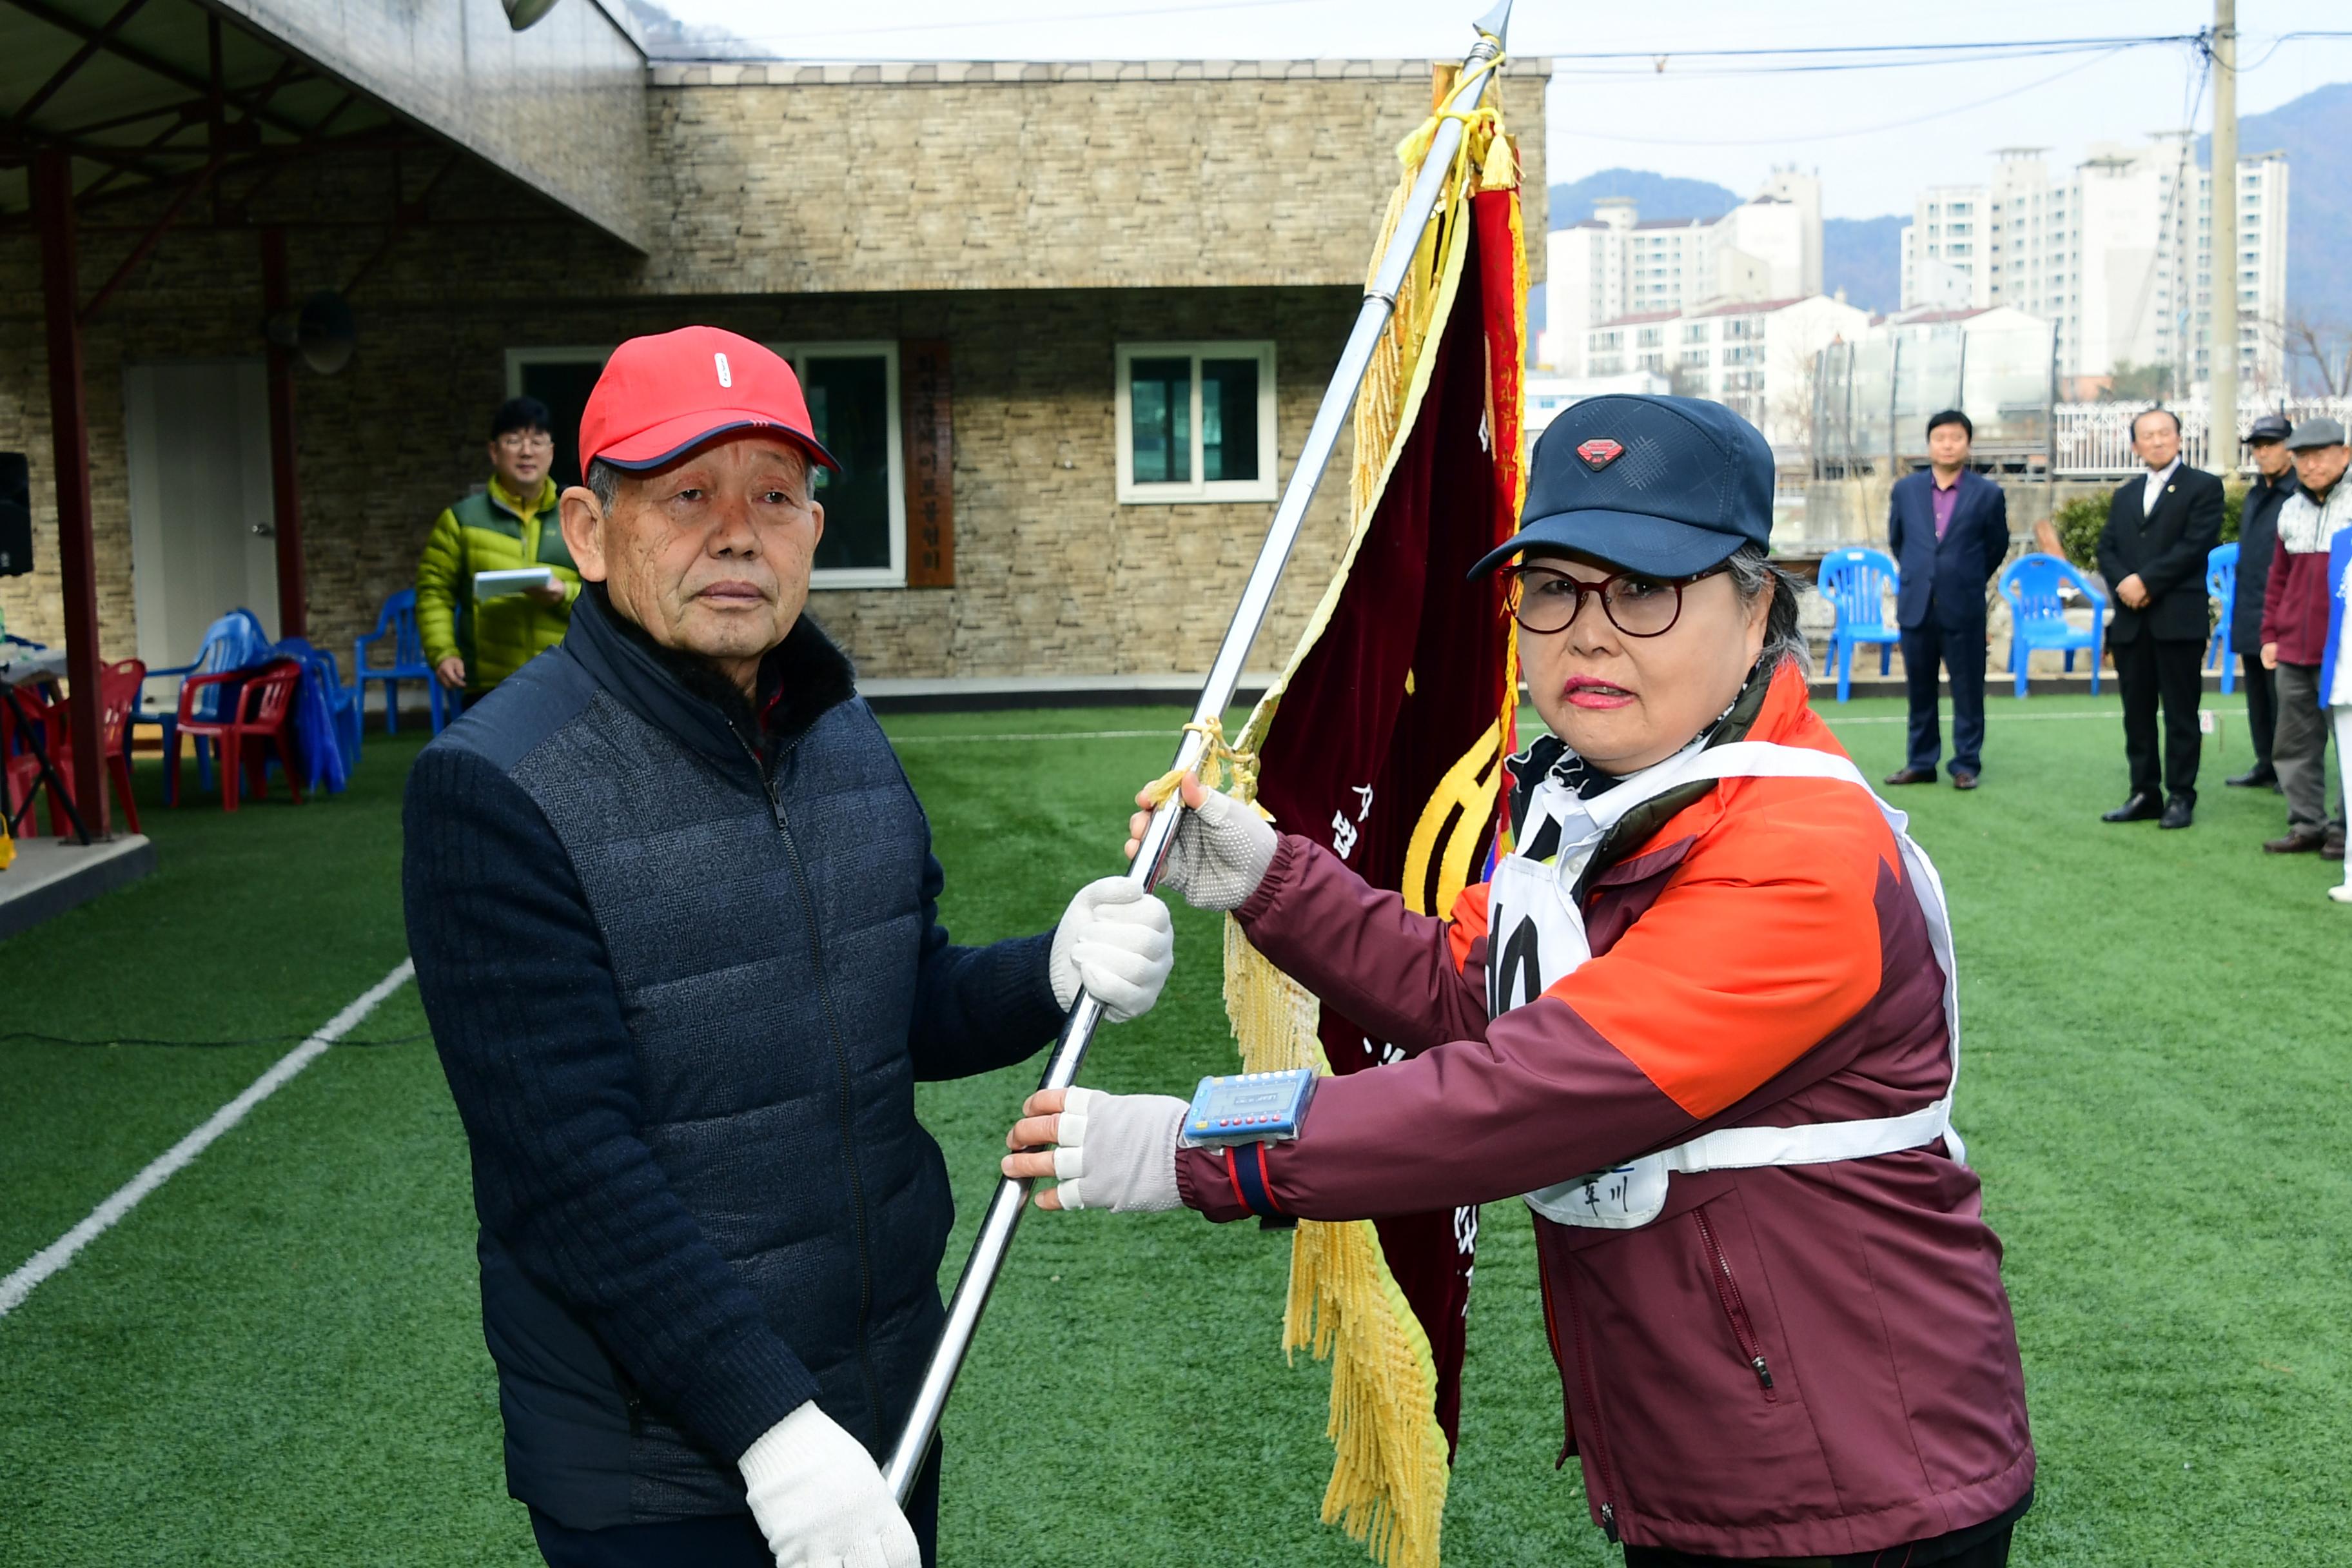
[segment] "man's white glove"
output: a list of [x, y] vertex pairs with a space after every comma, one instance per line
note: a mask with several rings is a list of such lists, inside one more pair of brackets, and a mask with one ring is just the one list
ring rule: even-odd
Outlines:
[[1074, 1087], [1066, 1092], [1055, 1153], [1055, 1197], [1063, 1209], [1092, 1208], [1125, 1212], [1168, 1210], [1181, 1206], [1175, 1167], [1178, 1139], [1190, 1105], [1182, 1099], [1160, 1095], [1116, 1095]]
[[751, 1514], [781, 1568], [920, 1568], [919, 1542], [875, 1462], [865, 1447], [811, 1401], [793, 1412], [756, 1440], [740, 1461]]
[[1256, 890], [1271, 866], [1278, 840], [1275, 829], [1255, 807], [1221, 793], [1208, 792], [1200, 804], [1182, 812], [1159, 883], [1180, 893], [1193, 909], [1231, 911], [1241, 907]]
[[1048, 972], [1058, 1005], [1067, 1010], [1082, 989], [1102, 1002], [1108, 1021], [1122, 1023], [1150, 1010], [1173, 968], [1172, 922], [1166, 905], [1122, 877], [1102, 879], [1080, 889], [1055, 931]]

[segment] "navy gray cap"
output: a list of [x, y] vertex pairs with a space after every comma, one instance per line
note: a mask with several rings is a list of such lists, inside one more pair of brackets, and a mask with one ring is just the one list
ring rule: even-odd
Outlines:
[[2284, 444], [2291, 450], [2300, 450], [2347, 444], [2346, 427], [2341, 422], [2332, 417], [2321, 416], [2306, 418], [2296, 423]]
[[1570, 553], [1662, 580], [1690, 577], [1717, 565], [1744, 544], [1769, 542], [1775, 468], [1769, 446], [1753, 426], [1717, 402], [1675, 396], [1612, 395], [1584, 399], [1560, 413], [1535, 444], [1520, 531], [1473, 568], [1474, 578], [1522, 552]]
[[2245, 439], [2248, 444], [2270, 442], [2284, 442], [2293, 431], [2292, 423], [2282, 414], [2273, 413], [2262, 416], [2254, 420], [2250, 426]]

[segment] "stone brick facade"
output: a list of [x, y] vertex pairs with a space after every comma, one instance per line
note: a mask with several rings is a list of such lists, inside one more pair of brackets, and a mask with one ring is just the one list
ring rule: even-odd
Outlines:
[[[1123, 342], [1268, 338], [1276, 345], [1279, 469], [1286, 478], [1354, 313], [1374, 224], [1394, 174], [1392, 144], [1427, 109], [1427, 67], [1385, 77], [961, 85], [884, 92], [871, 85], [656, 87], [656, 141], [701, 148], [656, 176], [655, 252], [644, 257], [469, 159], [436, 187], [434, 226], [402, 234], [351, 292], [360, 344], [341, 374], [297, 374], [298, 454], [311, 637], [345, 655], [388, 595], [409, 584], [416, 553], [438, 510], [486, 477], [482, 427], [505, 388], [508, 350], [589, 346], [700, 321], [772, 341], [943, 339], [952, 354], [956, 584], [950, 588], [821, 592], [814, 606], [873, 677], [1157, 674], [1205, 668], [1272, 510], [1270, 504], [1118, 505], [1115, 491], [1114, 346]], [[256, 235], [201, 226], [172, 233], [85, 332], [100, 619], [107, 658], [137, 650], [122, 389], [130, 362], [257, 354], [261, 305]], [[37, 252], [29, 233], [0, 232], [0, 447], [32, 457], [37, 573], [0, 583], [9, 629], [47, 641], [61, 639]], [[347, 286], [384, 237], [363, 223], [432, 178], [434, 167], [352, 153], [275, 179], [251, 217], [289, 226], [293, 293]], [[1283, 658], [1328, 574], [1345, 525], [1345, 443], [1252, 664]], [[135, 196], [84, 216], [83, 297], [111, 273], [159, 199]], [[824, 121], [824, 138], [772, 132], [862, 175], [831, 189], [797, 185], [754, 127]], [[907, 160], [842, 159], [841, 149], [888, 139], [877, 122], [892, 101], [931, 174], [895, 190], [874, 190]], [[1018, 173], [992, 191], [973, 162], [1034, 156], [1092, 168], [1084, 200]], [[1523, 147], [1541, 147], [1540, 81], [1513, 85]], [[1540, 165], [1530, 166], [1528, 234], [1542, 234]], [[1185, 184], [1178, 172], [1212, 146], [1222, 167]], [[1245, 125], [1212, 131], [1203, 122], [1246, 102]], [[941, 142], [961, 119], [974, 128], [968, 145]]]

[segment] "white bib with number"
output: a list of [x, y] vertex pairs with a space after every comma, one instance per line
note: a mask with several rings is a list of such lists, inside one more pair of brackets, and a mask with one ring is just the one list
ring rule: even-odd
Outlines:
[[1621, 1166], [1574, 1178], [1524, 1194], [1534, 1210], [1561, 1224], [1624, 1230], [1647, 1225], [1664, 1208], [1669, 1173], [1825, 1163], [1914, 1149], [1944, 1138], [1956, 1162], [1966, 1156], [1949, 1119], [1960, 1038], [1953, 942], [1940, 879], [1927, 857], [1906, 833], [1907, 817], [1879, 800], [1850, 760], [1830, 753], [1764, 742], [1737, 742], [1707, 749], [1695, 745], [1588, 801], [1551, 776], [1538, 784], [1517, 837], [1522, 848], [1557, 843], [1557, 853], [1540, 862], [1516, 852], [1498, 862], [1490, 888], [1487, 976], [1490, 1017], [1531, 1002], [1591, 956], [1583, 917], [1574, 897], [1575, 885], [1606, 833], [1636, 806], [1686, 784], [1736, 777], [1809, 777], [1839, 780], [1870, 793], [1897, 840], [1908, 879], [1927, 922], [1932, 951], [1944, 977], [1943, 997], [1951, 1052], [1952, 1079], [1938, 1100], [1904, 1116], [1795, 1126], [1723, 1128]]

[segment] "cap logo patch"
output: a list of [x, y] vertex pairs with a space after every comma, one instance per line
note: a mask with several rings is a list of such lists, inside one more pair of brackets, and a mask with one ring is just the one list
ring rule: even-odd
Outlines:
[[1577, 454], [1594, 472], [1602, 469], [1622, 456], [1625, 449], [1617, 440], [1602, 437], [1596, 437], [1583, 442], [1575, 448]]
[[727, 356], [724, 353], [714, 353], [713, 358], [719, 384], [723, 388], [731, 387], [731, 374]]

